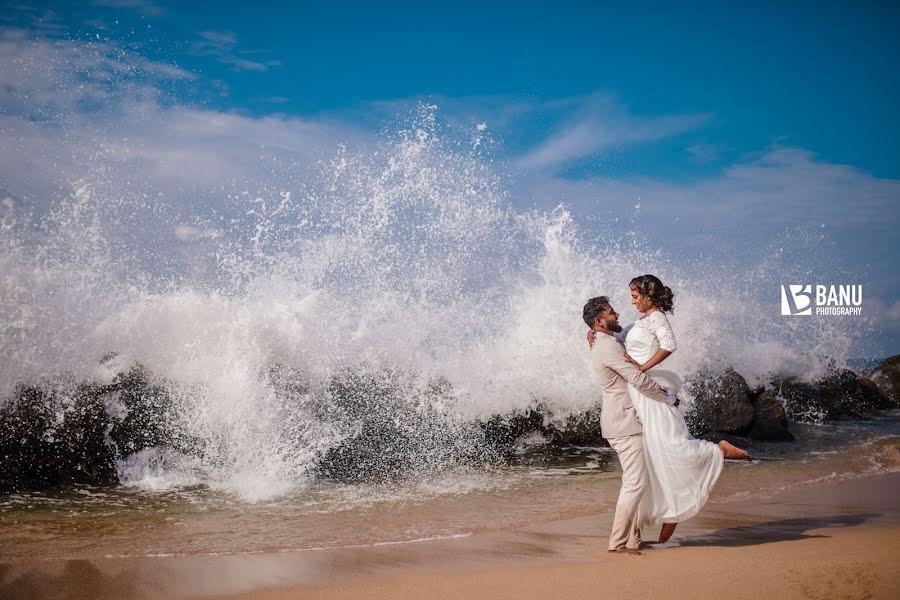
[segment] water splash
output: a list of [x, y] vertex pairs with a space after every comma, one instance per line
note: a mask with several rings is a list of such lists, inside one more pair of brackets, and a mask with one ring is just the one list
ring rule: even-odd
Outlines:
[[[0, 388], [7, 397], [16, 383], [66, 379], [106, 382], [130, 365], [141, 364], [175, 398], [167, 422], [185, 443], [124, 456], [118, 471], [123, 483], [154, 488], [200, 482], [256, 500], [283, 494], [315, 477], [323, 456], [367, 435], [396, 436], [394, 451], [415, 468], [434, 471], [489, 452], [473, 422], [541, 407], [558, 420], [591, 409], [599, 399], [585, 347], [581, 308], [586, 298], [606, 293], [629, 321], [627, 282], [638, 273], [658, 273], [678, 294], [673, 325], [681, 345], [669, 366], [686, 374], [710, 363], [726, 362], [752, 380], [781, 369], [813, 377], [829, 360], [843, 362], [854, 341], [842, 321], [791, 322], [787, 338], [774, 332], [776, 302], [760, 304], [759, 289], [790, 267], [783, 255], [769, 254], [751, 270], [669, 256], [635, 227], [622, 233], [604, 227], [583, 231], [565, 206], [548, 212], [516, 210], [503, 182], [506, 175], [485, 153], [486, 128], [462, 133], [442, 127], [434, 106], [421, 106], [409, 123], [371, 148], [339, 148], [332, 157], [282, 177], [290, 183], [235, 186], [210, 203], [192, 203], [193, 214], [139, 182], [123, 181], [102, 165], [94, 165], [47, 217], [34, 222], [8, 206], [3, 220], [0, 303], [4, 307], [0, 349], [10, 359], [0, 366]], [[348, 377], [363, 377], [373, 392], [362, 408], [350, 409], [334, 385]], [[97, 358], [115, 351], [115, 367]], [[382, 449], [382, 466], [394, 464]]]

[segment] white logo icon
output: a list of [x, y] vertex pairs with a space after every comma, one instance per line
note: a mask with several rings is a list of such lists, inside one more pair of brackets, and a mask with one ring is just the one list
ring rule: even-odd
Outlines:
[[781, 315], [811, 315], [813, 301], [811, 285], [802, 285], [791, 284], [781, 286]]

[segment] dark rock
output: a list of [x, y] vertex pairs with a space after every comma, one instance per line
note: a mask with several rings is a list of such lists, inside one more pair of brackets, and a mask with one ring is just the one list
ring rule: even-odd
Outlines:
[[435, 380], [423, 390], [417, 388], [414, 382], [395, 373], [384, 372], [376, 374], [348, 373], [333, 379], [326, 393], [326, 401], [316, 407], [320, 419], [346, 434], [341, 443], [325, 451], [317, 464], [317, 473], [326, 478], [346, 482], [379, 481], [396, 479], [451, 466], [487, 460], [483, 434], [474, 424], [458, 421], [434, 407], [453, 402], [449, 381]]
[[801, 381], [794, 377], [779, 377], [772, 379], [772, 389], [775, 396], [781, 399], [788, 418], [795, 421], [808, 422], [821, 422], [828, 418], [829, 410], [825, 404], [818, 387], [812, 384]]
[[319, 464], [319, 474], [337, 480], [351, 482], [386, 479], [403, 475], [408, 466], [404, 458], [405, 452], [411, 441], [395, 416], [397, 411], [393, 406], [401, 399], [402, 391], [389, 381], [353, 374], [332, 381], [327, 394], [333, 404], [333, 412], [328, 416], [349, 432], [344, 442], [326, 452]]
[[885, 397], [885, 408], [896, 408], [900, 407], [900, 355], [894, 355], [884, 360], [879, 366], [874, 369], [870, 375], [871, 380], [872, 380]]
[[601, 433], [600, 420], [600, 406], [580, 414], [569, 416], [566, 420], [560, 423], [552, 421], [544, 430], [544, 434], [548, 437], [551, 443], [557, 446], [598, 446], [604, 443]]
[[484, 433], [485, 440], [489, 445], [502, 455], [508, 456], [512, 454], [519, 439], [534, 432], [544, 433], [544, 415], [539, 408], [505, 415], [496, 415], [481, 424], [481, 428]]
[[877, 411], [889, 407], [890, 403], [883, 393], [873, 381], [846, 369], [834, 369], [823, 378], [815, 383], [803, 382], [794, 377], [775, 377], [772, 382], [772, 388], [775, 395], [783, 400], [788, 417], [795, 421], [818, 422], [840, 418], [868, 418]]
[[153, 382], [144, 368], [138, 365], [114, 377], [109, 384], [58, 382], [32, 386], [21, 385], [0, 409], [0, 493], [29, 490], [75, 484], [112, 485], [119, 484], [115, 466], [117, 460], [142, 449], [162, 445], [171, 445], [183, 450], [190, 446], [184, 437], [177, 434], [175, 403], [163, 384]]
[[267, 374], [269, 383], [278, 395], [282, 397], [300, 398], [310, 393], [310, 389], [308, 375], [301, 369], [292, 365], [281, 363], [275, 363], [269, 367]]
[[788, 420], [783, 406], [769, 390], [761, 389], [754, 393], [752, 400], [754, 412], [753, 421], [747, 435], [750, 439], [762, 441], [794, 441], [794, 437], [788, 430]]
[[569, 416], [563, 419], [557, 417], [548, 410], [544, 404], [539, 403], [535, 407], [505, 415], [497, 415], [480, 424], [487, 444], [501, 456], [508, 458], [515, 454], [521, 439], [534, 434], [539, 434], [545, 438], [546, 442], [555, 447], [578, 446], [603, 446], [608, 445], [601, 435], [600, 416], [601, 411], [599, 405], [582, 413]]
[[705, 371], [688, 378], [685, 384], [686, 391], [694, 398], [692, 410], [686, 414], [686, 421], [693, 435], [698, 436], [711, 431], [726, 433], [744, 433], [751, 425], [754, 415], [754, 409], [748, 384], [737, 372], [730, 368], [715, 372]]
[[868, 398], [871, 403], [879, 410], [891, 409], [897, 407], [894, 403], [877, 385], [871, 378], [859, 374], [858, 379], [858, 383], [861, 388], [861, 393]]
[[96, 389], [88, 385], [79, 385], [65, 389], [46, 389], [30, 386], [19, 386], [12, 397], [0, 409], [0, 494], [72, 484], [108, 485], [117, 483], [114, 456], [106, 442], [105, 435], [109, 422]]
[[857, 418], [866, 418], [872, 416], [884, 403], [877, 391], [872, 395], [871, 388], [861, 384], [859, 376], [855, 372], [845, 369], [831, 372], [823, 379], [818, 384], [823, 403], [826, 408], [828, 418], [842, 417]]
[[164, 385], [153, 381], [147, 371], [140, 365], [135, 365], [126, 372], [118, 374], [110, 384], [100, 387], [97, 391], [106, 411], [110, 424], [109, 439], [114, 445], [114, 450], [118, 458], [148, 448], [161, 445], [182, 446], [178, 433], [177, 417], [173, 398]]

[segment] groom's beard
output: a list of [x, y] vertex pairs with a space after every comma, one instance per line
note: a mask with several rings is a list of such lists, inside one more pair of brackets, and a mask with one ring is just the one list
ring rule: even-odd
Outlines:
[[617, 320], [613, 321], [606, 320], [606, 329], [612, 332], [617, 333], [622, 331], [622, 327], [619, 324]]

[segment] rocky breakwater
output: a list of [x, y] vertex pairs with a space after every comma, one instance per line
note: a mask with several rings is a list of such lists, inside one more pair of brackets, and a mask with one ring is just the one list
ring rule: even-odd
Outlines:
[[713, 438], [731, 435], [745, 436], [759, 441], [791, 441], [793, 437], [789, 430], [789, 422], [822, 422], [838, 419], [863, 419], [871, 417], [878, 411], [900, 407], [900, 356], [894, 356], [884, 361], [872, 372], [858, 373], [848, 369], [834, 369], [817, 381], [806, 381], [794, 376], [773, 375], [766, 385], [752, 389], [742, 377], [730, 368], [702, 371], [686, 380], [686, 390], [693, 398], [693, 405], [686, 417], [693, 435]]
[[[454, 415], [455, 391], [447, 380], [422, 383], [400, 373], [347, 373], [334, 377], [322, 393], [312, 394], [299, 371], [279, 365], [268, 374], [275, 393], [303, 406], [305, 415], [344, 435], [322, 449], [311, 472], [319, 477], [348, 482], [408, 477], [462, 465], [482, 467], [512, 458], [524, 440], [542, 440], [545, 448], [602, 445], [599, 405], [578, 415], [555, 415], [537, 398], [524, 410], [479, 421], [465, 421]], [[204, 440], [192, 438], [185, 430], [179, 407], [184, 395], [137, 364], [122, 370], [107, 383], [59, 382], [20, 387], [0, 405], [0, 494], [81, 484], [118, 485], [117, 463], [129, 455], [151, 447], [165, 447], [203, 460]], [[735, 435], [762, 441], [791, 441], [790, 423], [866, 418], [883, 409], [900, 408], [900, 354], [864, 374], [837, 368], [818, 381], [808, 382], [794, 377], [772, 376], [766, 385], [753, 389], [733, 368], [705, 369], [687, 378], [683, 392], [687, 421], [693, 435], [713, 439]]]
[[881, 392], [886, 397], [887, 401], [895, 407], [900, 407], [900, 355], [895, 355], [886, 359], [877, 367], [868, 373], [868, 376], [871, 381]]
[[[729, 437], [743, 437], [758, 441], [793, 441], [794, 437], [790, 430], [790, 422], [822, 422], [838, 419], [865, 419], [882, 410], [900, 408], [900, 354], [887, 359], [871, 372], [859, 373], [846, 369], [834, 369], [817, 381], [808, 382], [796, 377], [773, 375], [765, 385], [752, 388], [742, 376], [730, 367], [702, 370], [688, 377], [682, 394], [685, 399], [685, 418], [693, 436], [716, 440]], [[497, 442], [499, 447], [512, 449], [516, 439], [539, 432], [551, 445], [560, 446], [601, 444], [599, 408], [559, 420], [539, 405], [527, 412], [497, 417], [488, 424], [489, 438]]]
[[[216, 445], [224, 440], [195, 438], [188, 423], [193, 393], [154, 375], [138, 364], [123, 369], [106, 384], [89, 381], [59, 381], [20, 386], [0, 404], [0, 495], [81, 484], [103, 486], [120, 484], [117, 466], [130, 455], [149, 448], [160, 448], [196, 459], [200, 474], [207, 461], [220, 470], [227, 467], [215, 453]], [[522, 418], [515, 415], [481, 422], [462, 419], [454, 414], [455, 392], [448, 381], [440, 379], [424, 382], [408, 374], [396, 372], [344, 372], [313, 392], [300, 369], [274, 364], [265, 375], [287, 416], [311, 422], [323, 435], [317, 451], [306, 470], [317, 477], [351, 483], [404, 478], [462, 465], [479, 467], [501, 461], [517, 438], [513, 432], [523, 429]], [[309, 440], [296, 439], [297, 448]], [[578, 436], [575, 425], [568, 437]]]
[[115, 376], [110, 383], [102, 385], [89, 382], [55, 382], [42, 385], [18, 386], [13, 395], [0, 405], [0, 493], [6, 493], [79, 484], [104, 485], [117, 484], [116, 462], [119, 457], [150, 447], [180, 443], [172, 435], [173, 430], [166, 424], [174, 412], [173, 400], [162, 385], [155, 383], [142, 367], [136, 366]]

